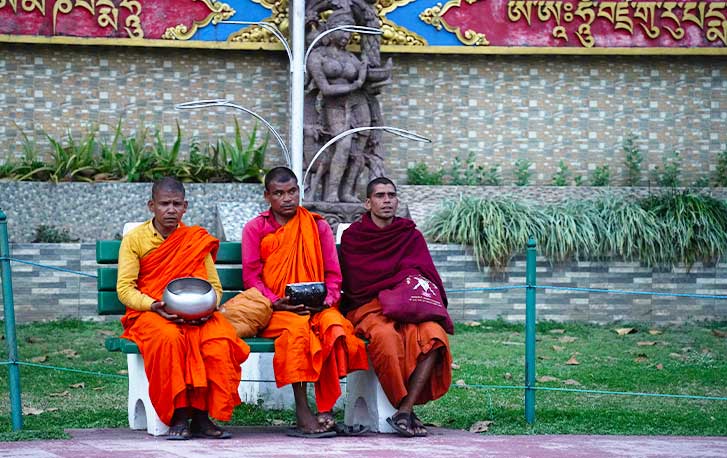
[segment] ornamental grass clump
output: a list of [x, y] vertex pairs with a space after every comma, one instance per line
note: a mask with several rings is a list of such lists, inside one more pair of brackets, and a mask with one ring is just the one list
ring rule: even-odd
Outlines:
[[593, 259], [599, 257], [599, 229], [602, 225], [601, 217], [592, 201], [571, 201], [561, 204], [548, 206], [544, 211], [545, 221], [542, 232], [533, 234], [540, 248], [541, 252], [553, 262], [562, 262], [572, 259]]
[[663, 240], [665, 248], [668, 252], [668, 261], [675, 263], [683, 263], [690, 267], [694, 262], [701, 261], [709, 263], [715, 262], [727, 254], [727, 204], [710, 196], [683, 191], [653, 196], [641, 201], [641, 206], [663, 222], [665, 231]]
[[681, 263], [690, 268], [697, 260], [711, 263], [727, 256], [727, 204], [711, 197], [688, 192], [661, 194], [637, 201], [608, 195], [596, 200], [573, 201], [541, 207], [524, 201], [515, 201], [508, 198], [484, 199], [465, 197], [447, 202], [425, 225], [424, 233], [434, 242], [457, 243], [472, 246], [479, 266], [487, 265], [496, 270], [502, 270], [513, 256], [524, 252], [528, 238], [533, 237], [538, 245], [538, 250], [552, 262], [563, 262], [573, 259], [637, 261], [647, 266], [670, 266]]
[[514, 254], [520, 252], [531, 235], [543, 233], [545, 223], [545, 215], [531, 204], [507, 199], [481, 199], [462, 196], [459, 200], [446, 201], [441, 210], [434, 214], [425, 227], [424, 233], [435, 242], [452, 243], [459, 243], [472, 246], [478, 266], [487, 265], [497, 270], [505, 267]]
[[606, 196], [593, 202], [600, 217], [598, 248], [599, 257], [606, 259], [621, 259], [629, 261], [639, 261], [647, 265], [652, 266], [667, 262], [671, 259], [670, 248], [666, 242], [666, 228], [662, 220], [658, 219], [656, 215], [642, 207], [638, 202], [613, 196]]

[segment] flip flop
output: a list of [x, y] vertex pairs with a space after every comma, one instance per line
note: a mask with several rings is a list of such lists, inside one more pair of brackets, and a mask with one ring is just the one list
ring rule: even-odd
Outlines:
[[[231, 433], [227, 432], [210, 422], [212, 426], [205, 430], [199, 429], [194, 424], [190, 426], [190, 431], [191, 437], [197, 438], [216, 439], [229, 439], [232, 437]], [[214, 430], [214, 433], [210, 432]]]
[[[415, 436], [411, 429], [413, 424], [411, 414], [404, 412], [398, 412], [386, 419], [387, 423], [402, 437], [413, 437]], [[401, 427], [402, 420], [404, 420], [406, 427]]]
[[336, 431], [332, 430], [316, 432], [306, 432], [300, 429], [296, 428], [290, 428], [286, 433], [286, 435], [292, 437], [307, 438], [311, 438], [315, 439], [335, 437], [337, 435]]
[[337, 435], [342, 436], [359, 436], [365, 434], [371, 430], [368, 426], [358, 424], [350, 425], [346, 425], [342, 423], [335, 423], [334, 429]]
[[[178, 429], [178, 434], [172, 435], [168, 434], [166, 437], [166, 440], [175, 441], [183, 441], [190, 440], [192, 436], [188, 426], [186, 425], [175, 425], [170, 428], [170, 433], [174, 428]], [[186, 435], [183, 434], [186, 432]]]
[[425, 425], [424, 424], [414, 412], [411, 413], [412, 423], [414, 427], [419, 428], [424, 431], [422, 432], [415, 432], [414, 435], [416, 437], [424, 437], [428, 436], [428, 432]]

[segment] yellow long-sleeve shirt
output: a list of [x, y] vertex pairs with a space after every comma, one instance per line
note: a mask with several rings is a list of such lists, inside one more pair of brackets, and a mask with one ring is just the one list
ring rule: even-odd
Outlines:
[[[157, 300], [138, 290], [137, 285], [141, 259], [162, 244], [165, 240], [154, 227], [151, 219], [132, 230], [123, 237], [119, 252], [117, 284], [116, 288], [119, 299], [125, 306], [138, 311], [151, 311], [151, 304]], [[209, 281], [217, 293], [218, 306], [222, 297], [222, 287], [212, 257], [208, 254], [205, 258], [205, 265]]]

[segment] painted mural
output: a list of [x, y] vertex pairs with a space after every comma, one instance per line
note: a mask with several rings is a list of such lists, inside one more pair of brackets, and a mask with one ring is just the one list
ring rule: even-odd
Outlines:
[[[514, 52], [532, 49], [550, 52], [567, 49], [584, 51], [606, 49], [654, 50], [712, 50], [719, 54], [727, 50], [727, 2], [707, 0], [695, 1], [635, 1], [545, 0], [356, 0], [376, 3], [375, 7], [383, 30], [382, 51], [411, 52]], [[249, 49], [278, 49], [277, 39], [268, 29], [250, 23], [263, 21], [276, 25], [286, 36], [288, 31], [288, 0], [0, 0], [0, 41], [17, 42], [42, 42], [207, 47], [227, 47]]]

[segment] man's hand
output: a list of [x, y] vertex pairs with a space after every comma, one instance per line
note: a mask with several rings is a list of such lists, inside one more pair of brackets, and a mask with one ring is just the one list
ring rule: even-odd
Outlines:
[[164, 308], [166, 304], [162, 301], [155, 301], [151, 306], [151, 311], [156, 313], [166, 319], [175, 323], [180, 324], [184, 323], [184, 320], [180, 317], [174, 314], [168, 314]]
[[272, 305], [273, 311], [287, 311], [295, 313], [301, 315], [306, 315], [311, 314], [304, 304], [293, 305], [289, 303], [289, 298], [287, 296], [274, 301]]
[[311, 314], [315, 314], [320, 312], [330, 307], [330, 305], [326, 303], [322, 303], [321, 305], [317, 306], [308, 306], [307, 309]]

